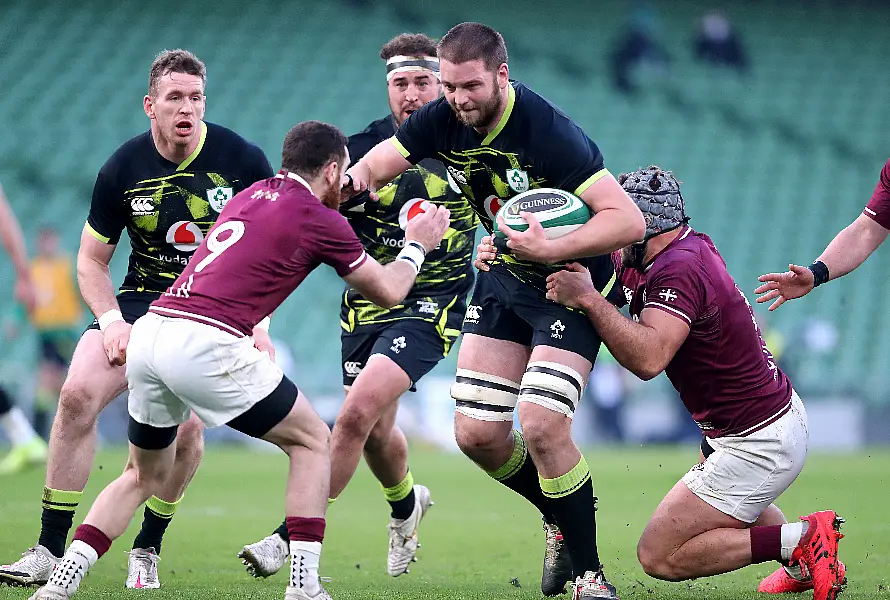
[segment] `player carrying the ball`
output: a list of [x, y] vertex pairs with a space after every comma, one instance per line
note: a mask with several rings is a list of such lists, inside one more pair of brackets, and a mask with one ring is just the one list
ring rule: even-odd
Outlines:
[[[734, 281], [709, 237], [689, 228], [679, 184], [672, 174], [653, 166], [618, 178], [647, 219], [645, 240], [614, 253], [613, 260], [620, 282], [607, 299], [595, 288], [589, 272], [576, 262], [547, 278], [547, 298], [584, 311], [617, 361], [645, 381], [664, 371], [702, 431], [701, 459], [663, 499], [643, 532], [636, 551], [642, 567], [650, 576], [672, 582], [729, 572], [757, 562], [780, 561], [784, 566], [762, 582], [759, 591], [773, 593], [814, 590], [814, 600], [833, 600], [845, 585], [845, 567], [838, 559], [839, 527], [843, 520], [830, 510], [813, 513], [789, 524], [773, 502], [794, 482], [804, 466], [809, 439], [805, 407], [765, 345], [749, 302]], [[630, 320], [613, 307], [629, 304]], [[477, 258], [491, 260], [490, 246]]]
[[[383, 309], [348, 286], [341, 298], [341, 335], [343, 380], [346, 396], [332, 431], [330, 498], [337, 499], [352, 478], [363, 453], [391, 508], [387, 562], [389, 576], [406, 574], [418, 548], [418, 524], [433, 501], [426, 486], [416, 485], [408, 464], [407, 440], [395, 422], [399, 399], [448, 354], [458, 335], [473, 280], [471, 261], [478, 218], [459, 191], [450, 182], [444, 164], [429, 158], [412, 167], [378, 192], [379, 202], [368, 202], [367, 192], [352, 198], [340, 209], [370, 255], [383, 264], [395, 260], [406, 243], [405, 230], [408, 220], [420, 213], [425, 200], [450, 209], [451, 224], [438, 248], [429, 248], [422, 269], [409, 296], [397, 306]], [[392, 137], [399, 125], [423, 105], [442, 96], [435, 42], [424, 34], [400, 34], [382, 47], [381, 57], [386, 63], [386, 79], [391, 113], [349, 138], [348, 149], [352, 160], [359, 160], [375, 145]], [[282, 568], [288, 559], [286, 526], [284, 522], [272, 535], [244, 547], [238, 555], [254, 577], [268, 577]]]
[[[598, 289], [607, 291], [614, 274], [608, 253], [641, 239], [646, 228], [639, 210], [604, 167], [601, 152], [576, 124], [528, 87], [510, 80], [505, 42], [498, 32], [480, 23], [463, 23], [452, 28], [436, 46], [445, 98], [431, 102], [410, 116], [391, 139], [378, 144], [349, 170], [356, 193], [368, 189], [374, 192], [419, 161], [432, 157], [442, 161], [490, 233], [497, 208], [510, 197], [532, 188], [553, 187], [575, 193], [597, 214], [578, 230], [557, 240], [548, 240], [540, 223], [531, 218], [527, 232], [506, 231], [511, 255], [498, 259], [488, 271], [480, 273], [465, 315], [457, 375], [451, 394], [456, 399], [455, 434], [460, 448], [492, 477], [529, 500], [543, 514], [548, 540], [541, 591], [556, 596], [573, 578], [574, 598], [617, 598], [615, 588], [605, 578], [597, 551], [593, 488], [588, 465], [571, 438], [571, 420], [599, 347], [599, 338], [584, 314], [554, 304], [545, 298], [545, 279], [563, 261], [584, 257], [600, 257], [585, 261], [592, 269]], [[512, 430], [513, 412], [518, 403], [522, 432]]]

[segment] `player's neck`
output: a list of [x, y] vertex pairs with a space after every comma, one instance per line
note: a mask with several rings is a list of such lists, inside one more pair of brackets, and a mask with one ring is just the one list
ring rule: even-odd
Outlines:
[[507, 88], [503, 88], [500, 92], [501, 99], [500, 106], [490, 124], [483, 128], [473, 128], [481, 135], [486, 136], [494, 130], [498, 125], [500, 123], [509, 102], [509, 85]]
[[159, 154], [167, 160], [177, 165], [181, 164], [184, 161], [192, 154], [199, 145], [201, 137], [199, 133], [194, 134], [187, 145], [173, 143], [163, 136], [160, 131], [152, 121], [151, 133], [154, 145]]
[[648, 265], [653, 260], [672, 242], [683, 233], [685, 232], [686, 227], [684, 226], [671, 231], [654, 237], [649, 240], [646, 245], [646, 253], [644, 259], [644, 264]]

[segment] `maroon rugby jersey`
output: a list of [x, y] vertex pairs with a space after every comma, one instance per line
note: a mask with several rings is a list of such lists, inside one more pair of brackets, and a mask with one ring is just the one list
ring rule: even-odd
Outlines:
[[211, 324], [236, 335], [250, 335], [255, 325], [275, 310], [317, 266], [323, 263], [332, 266], [341, 277], [349, 274], [366, 261], [367, 256], [360, 242], [344, 217], [321, 203], [312, 193], [308, 185], [293, 173], [281, 172], [275, 177], [260, 181], [237, 194], [227, 203], [219, 218], [174, 284], [157, 300], [153, 302], [149, 310], [165, 316], [177, 316]]
[[661, 310], [687, 322], [691, 331], [665, 371], [687, 409], [707, 437], [746, 434], [770, 423], [788, 410], [792, 392], [790, 380], [777, 366], [763, 340], [749, 303], [728, 272], [725, 263], [709, 237], [687, 228], [658, 255], [643, 272], [621, 266], [620, 250], [612, 255], [624, 296], [620, 304], [629, 304], [631, 317], [637, 322], [643, 309]]
[[886, 229], [890, 229], [890, 159], [888, 159], [881, 172], [879, 180], [871, 198], [863, 212], [864, 213]]

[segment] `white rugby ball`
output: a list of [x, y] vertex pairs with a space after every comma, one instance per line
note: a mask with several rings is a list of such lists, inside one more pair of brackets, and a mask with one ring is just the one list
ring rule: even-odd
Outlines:
[[505, 224], [517, 231], [527, 231], [528, 224], [519, 213], [526, 212], [533, 214], [541, 224], [548, 239], [557, 239], [575, 231], [591, 219], [591, 213], [588, 207], [580, 198], [566, 191], [552, 188], [538, 188], [521, 193], [508, 200], [497, 213], [495, 221], [495, 236], [501, 238], [507, 237], [497, 228], [497, 216], [503, 217]]

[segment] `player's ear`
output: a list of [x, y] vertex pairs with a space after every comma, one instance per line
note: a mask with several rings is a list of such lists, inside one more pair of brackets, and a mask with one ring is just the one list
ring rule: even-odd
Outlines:
[[154, 119], [155, 117], [153, 110], [153, 103], [152, 99], [149, 95], [145, 95], [143, 103], [144, 105], [144, 110], [146, 114], [150, 119]]
[[500, 88], [506, 87], [509, 83], [509, 69], [507, 63], [502, 63], [497, 70], [497, 77], [498, 83]]

